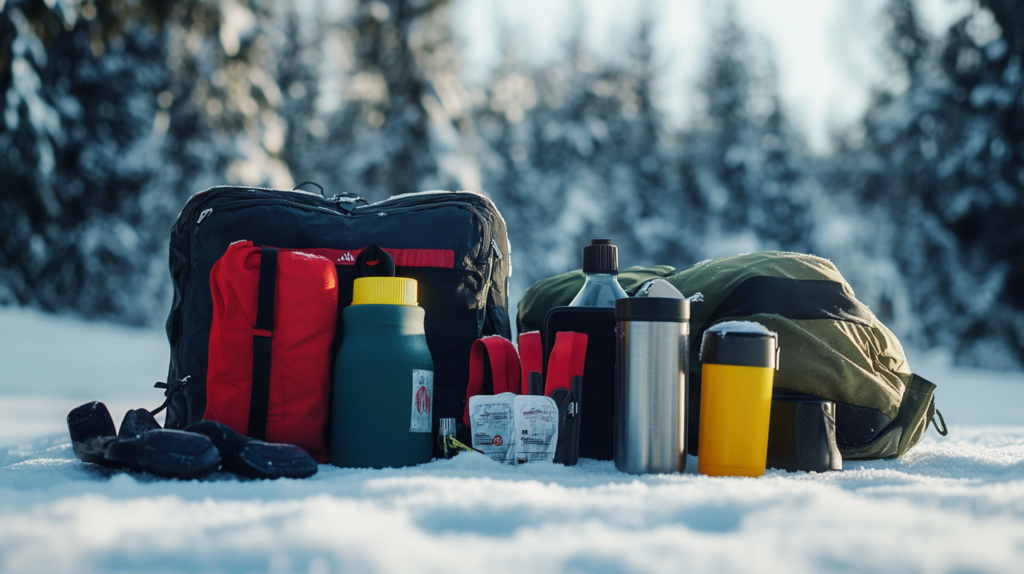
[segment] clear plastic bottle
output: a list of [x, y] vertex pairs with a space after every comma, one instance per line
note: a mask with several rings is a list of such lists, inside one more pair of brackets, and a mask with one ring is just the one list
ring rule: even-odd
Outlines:
[[569, 305], [583, 307], [607, 307], [614, 308], [616, 300], [626, 298], [627, 294], [617, 282], [618, 266], [617, 247], [611, 243], [611, 239], [593, 239], [589, 246], [584, 247], [583, 264], [583, 270], [586, 276], [584, 285]]

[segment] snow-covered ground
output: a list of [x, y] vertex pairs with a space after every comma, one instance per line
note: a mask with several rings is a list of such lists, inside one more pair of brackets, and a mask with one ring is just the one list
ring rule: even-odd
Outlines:
[[503, 467], [475, 454], [398, 470], [350, 470], [325, 466], [311, 479], [241, 482], [224, 475], [202, 481], [173, 481], [106, 471], [78, 462], [72, 454], [64, 418], [69, 409], [91, 399], [106, 401], [117, 422], [127, 408], [157, 406], [163, 397], [151, 384], [165, 377], [168, 350], [162, 333], [50, 317], [27, 311], [0, 308], [0, 572], [444, 572], [828, 572], [1024, 572], [1024, 375], [952, 368], [941, 356], [911, 356], [911, 366], [938, 385], [938, 404], [951, 428], [945, 439], [933, 431], [902, 460], [848, 463], [843, 471], [820, 474], [771, 472], [759, 479], [711, 478], [695, 474], [696, 458], [689, 458], [686, 474], [633, 477], [616, 472], [611, 462], [584, 461], [574, 468], [545, 464]]

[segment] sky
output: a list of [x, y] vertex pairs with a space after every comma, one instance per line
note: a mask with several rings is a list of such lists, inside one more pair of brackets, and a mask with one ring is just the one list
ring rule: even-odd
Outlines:
[[[466, 78], [470, 84], [482, 81], [500, 56], [498, 29], [505, 25], [515, 33], [527, 58], [537, 63], [558, 59], [581, 11], [589, 47], [602, 57], [620, 59], [644, 9], [656, 14], [655, 44], [657, 61], [664, 74], [658, 87], [659, 103], [673, 121], [685, 126], [709, 42], [709, 32], [723, 11], [724, 2], [712, 0], [646, 0], [634, 3], [611, 0], [515, 0], [460, 0], [453, 8], [457, 31], [465, 45]], [[737, 0], [737, 10], [741, 23], [756, 43], [775, 54], [783, 99], [792, 120], [816, 152], [827, 153], [830, 149], [829, 133], [855, 122], [869, 102], [871, 86], [882, 83], [885, 73], [880, 56], [883, 34], [881, 12], [886, 0]], [[971, 7], [971, 0], [917, 0], [927, 30], [937, 35]]]

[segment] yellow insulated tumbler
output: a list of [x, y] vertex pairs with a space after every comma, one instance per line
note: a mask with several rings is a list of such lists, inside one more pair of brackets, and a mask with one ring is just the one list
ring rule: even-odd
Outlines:
[[778, 352], [777, 335], [758, 323], [733, 321], [715, 325], [704, 333], [700, 354], [702, 370], [698, 455], [698, 472], [712, 476], [762, 476], [765, 471], [774, 372], [778, 366]]

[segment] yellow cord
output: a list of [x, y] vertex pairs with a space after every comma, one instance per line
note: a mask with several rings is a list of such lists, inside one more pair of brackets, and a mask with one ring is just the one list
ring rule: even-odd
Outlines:
[[448, 435], [444, 437], [446, 446], [466, 451], [474, 451], [482, 453], [483, 452], [479, 450], [466, 445], [457, 440], [454, 435]]

